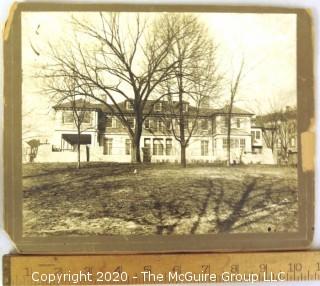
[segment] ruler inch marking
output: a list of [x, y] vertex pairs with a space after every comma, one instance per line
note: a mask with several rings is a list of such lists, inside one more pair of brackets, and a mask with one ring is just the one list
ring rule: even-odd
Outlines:
[[[153, 284], [168, 284], [187, 283], [187, 281], [169, 281], [170, 273], [175, 273], [182, 277], [188, 272], [197, 275], [216, 275], [216, 283], [229, 282], [222, 279], [222, 273], [227, 272], [235, 274], [248, 275], [248, 276], [255, 274], [259, 282], [267, 280], [278, 279], [280, 273], [284, 273], [283, 277], [287, 281], [305, 281], [320, 280], [320, 270], [318, 269], [320, 258], [320, 251], [288, 251], [284, 252], [229, 253], [185, 254], [139, 254], [97, 255], [72, 255], [56, 256], [48, 255], [38, 256], [34, 255], [26, 256], [12, 255], [7, 258], [10, 269], [5, 271], [10, 274], [11, 283], [8, 285], [42, 285], [31, 280], [32, 272], [61, 274], [68, 273], [77, 273], [81, 271], [84, 273], [91, 273], [97, 280], [97, 272], [112, 274], [116, 273], [117, 277], [127, 276], [126, 281], [105, 281], [99, 282], [93, 285]], [[79, 281], [79, 283], [67, 282], [59, 285], [91, 285], [89, 282]], [[144, 281], [142, 272], [148, 272], [153, 274], [151, 281]], [[163, 281], [157, 281], [159, 276], [163, 277]], [[202, 283], [210, 283], [213, 281], [206, 281]], [[50, 284], [57, 285], [55, 282]]]

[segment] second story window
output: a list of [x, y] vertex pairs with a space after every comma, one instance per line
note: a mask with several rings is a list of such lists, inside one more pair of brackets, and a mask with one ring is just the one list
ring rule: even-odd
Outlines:
[[151, 127], [152, 123], [150, 119], [145, 119], [144, 124], [145, 129], [151, 129]]
[[172, 124], [171, 120], [168, 120], [165, 122], [166, 130], [169, 131], [171, 130], [171, 124], [172, 126], [171, 122]]
[[184, 129], [187, 129], [188, 131], [189, 127], [189, 121], [190, 120], [186, 119], [184, 121]]
[[116, 128], [119, 126], [117, 125], [121, 125], [116, 123], [118, 123], [117, 119], [113, 117], [112, 120], [112, 128]]
[[164, 122], [160, 119], [158, 119], [157, 122], [157, 131], [163, 132], [164, 130]]
[[73, 113], [72, 111], [63, 111], [62, 116], [62, 122], [66, 124], [70, 124], [74, 122], [74, 118]]
[[106, 120], [106, 126], [107, 128], [111, 128], [112, 126], [112, 118], [111, 117], [107, 117]]
[[223, 124], [224, 122], [224, 127], [227, 128], [228, 126], [228, 116], [225, 116], [223, 120], [224, 120]]
[[134, 129], [135, 127], [135, 119], [132, 117], [128, 117], [130, 118], [127, 118], [128, 123], [130, 127], [130, 128]]
[[126, 110], [133, 110], [134, 109], [133, 106], [132, 102], [130, 101], [126, 101]]
[[160, 112], [161, 110], [162, 112], [162, 102], [157, 102], [154, 106], [154, 111]]
[[117, 126], [117, 119], [113, 117], [107, 117], [106, 120], [106, 127], [109, 128], [116, 128]]
[[251, 135], [253, 140], [260, 140], [261, 138], [261, 131], [259, 130], [255, 130], [257, 131], [251, 131]]
[[236, 127], [239, 128], [241, 127], [241, 122], [240, 118], [237, 118], [236, 121]]
[[201, 129], [204, 130], [208, 130], [209, 124], [208, 125], [208, 120], [206, 119], [202, 119], [201, 122]]
[[188, 112], [188, 108], [189, 104], [187, 103], [183, 103], [183, 110], [184, 112]]

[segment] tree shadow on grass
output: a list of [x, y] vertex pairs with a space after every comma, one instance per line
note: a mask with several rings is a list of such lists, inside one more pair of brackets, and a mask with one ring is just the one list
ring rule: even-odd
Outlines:
[[248, 180], [244, 183], [244, 190], [236, 201], [232, 203], [231, 212], [225, 219], [221, 218], [221, 206], [224, 201], [224, 189], [220, 187], [218, 194], [218, 198], [215, 203], [215, 207], [214, 209], [216, 217], [216, 226], [217, 232], [228, 232], [241, 217], [241, 213], [250, 195], [254, 190], [256, 183], [256, 178], [252, 178], [254, 179]]
[[[91, 222], [101, 221], [101, 234], [115, 234], [128, 233], [121, 222], [133, 223], [131, 234], [155, 234], [159, 235], [213, 233], [233, 232], [240, 231], [253, 224], [263, 225], [263, 229], [270, 216], [276, 219], [280, 209], [274, 209], [273, 205], [294, 209], [297, 201], [296, 193], [296, 185], [281, 178], [275, 179], [267, 175], [256, 176], [248, 175], [238, 180], [225, 177], [211, 179], [207, 177], [191, 176], [185, 176], [178, 168], [169, 172], [164, 176], [152, 168], [142, 169], [135, 176], [130, 165], [124, 167], [120, 164], [117, 168], [113, 168], [111, 176], [109, 172], [111, 166], [106, 166], [95, 169], [66, 172], [65, 176], [49, 176], [40, 181], [35, 181], [29, 178], [29, 186], [24, 193], [27, 209], [32, 211], [37, 217], [35, 221], [39, 226], [49, 232], [55, 229], [56, 225], [70, 219], [78, 219], [79, 223], [86, 223], [88, 228], [81, 231], [90, 233]], [[292, 222], [293, 218], [283, 218], [288, 225]], [[75, 229], [71, 229], [66, 234], [75, 233]], [[118, 223], [107, 223], [113, 220]], [[279, 219], [279, 224], [284, 223]]]
[[296, 215], [297, 207], [297, 190], [296, 186], [291, 186], [285, 183], [280, 179], [275, 180], [274, 178], [266, 176], [260, 177], [251, 177], [247, 176], [243, 181], [238, 191], [238, 197], [234, 191], [234, 197], [229, 197], [226, 193], [225, 180], [216, 194], [214, 210], [215, 216], [215, 222], [212, 231], [220, 233], [241, 231], [245, 227], [255, 224], [260, 224], [259, 231], [269, 232], [275, 229], [269, 226], [279, 224], [279, 229], [286, 229], [285, 225], [280, 225], [283, 224], [290, 225], [289, 228], [297, 223], [297, 217], [280, 217], [283, 211], [291, 209]]

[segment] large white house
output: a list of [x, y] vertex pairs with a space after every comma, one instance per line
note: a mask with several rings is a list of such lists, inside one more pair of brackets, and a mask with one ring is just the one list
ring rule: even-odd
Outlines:
[[[99, 104], [85, 103], [79, 99], [77, 105], [85, 114], [81, 129], [80, 142], [81, 146], [82, 160], [114, 162], [131, 162], [131, 141], [127, 130], [119, 120], [116, 113], [112, 113], [104, 106]], [[186, 118], [191, 118], [185, 122], [187, 127], [197, 117], [197, 123], [187, 148], [186, 155], [187, 162], [210, 162], [225, 161], [227, 157], [227, 107], [221, 109], [201, 108], [195, 117], [196, 108], [186, 102], [183, 106]], [[172, 115], [166, 112], [167, 102], [160, 102], [148, 101], [145, 110], [153, 109], [149, 116], [145, 119], [140, 144], [142, 161], [159, 162], [180, 162], [180, 145], [173, 135], [172, 128], [179, 128]], [[231, 158], [233, 162], [274, 164], [274, 160], [270, 149], [266, 147], [263, 141], [262, 129], [256, 126], [252, 126], [252, 118], [254, 114], [234, 106], [232, 111], [231, 124]], [[39, 149], [36, 161], [45, 162], [59, 161], [64, 162], [76, 160], [76, 154], [78, 138], [73, 113], [72, 105], [68, 102], [54, 106], [55, 114], [55, 128], [53, 137], [49, 145]], [[131, 102], [125, 101], [119, 104], [122, 113], [129, 121], [133, 128], [135, 124], [134, 113]]]

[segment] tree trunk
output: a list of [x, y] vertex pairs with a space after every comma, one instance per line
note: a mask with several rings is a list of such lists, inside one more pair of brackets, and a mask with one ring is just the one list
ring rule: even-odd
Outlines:
[[[228, 120], [227, 137], [227, 166], [230, 166], [231, 162], [231, 112], [229, 112], [228, 116]], [[231, 111], [232, 109], [232, 104], [231, 106]]]
[[186, 125], [183, 107], [184, 102], [183, 99], [183, 86], [182, 67], [182, 63], [180, 59], [179, 64], [179, 79], [178, 83], [179, 87], [179, 118], [180, 122], [179, 126], [180, 130], [180, 136], [181, 156], [181, 166], [186, 169], [186, 150], [187, 146], [185, 136], [185, 127], [186, 129], [185, 123]]
[[139, 140], [136, 141], [135, 138], [133, 141], [132, 139], [131, 152], [131, 162], [134, 163], [141, 163], [140, 145], [140, 137]]
[[186, 168], [186, 148], [185, 144], [181, 144], [181, 166], [184, 168]]
[[141, 128], [137, 127], [135, 131], [134, 137], [132, 138], [131, 139], [131, 162], [134, 163], [141, 163], [141, 157], [140, 146], [141, 132]]
[[77, 158], [78, 156], [77, 163], [77, 168], [79, 169], [81, 168], [80, 159], [81, 159], [80, 156], [80, 131], [78, 128], [78, 135], [77, 150]]

